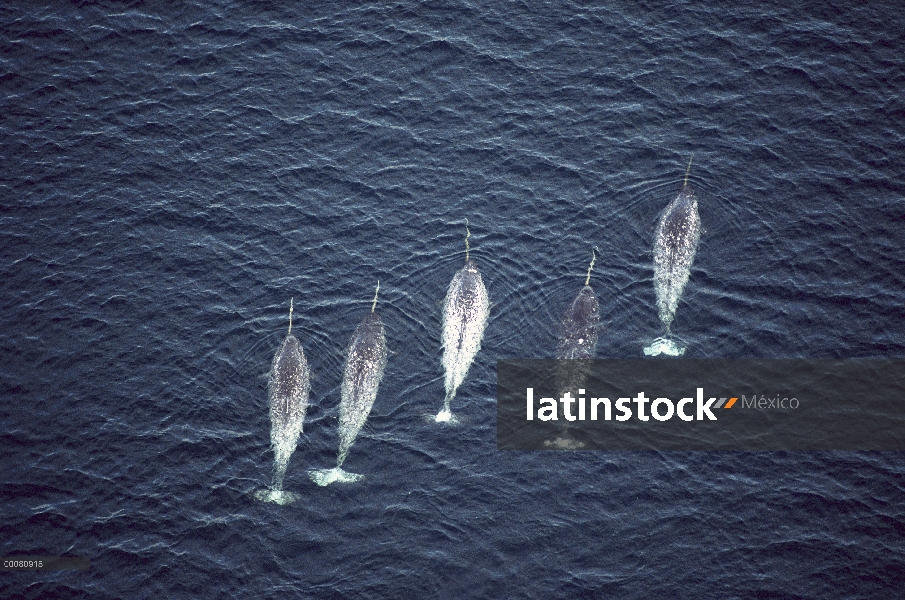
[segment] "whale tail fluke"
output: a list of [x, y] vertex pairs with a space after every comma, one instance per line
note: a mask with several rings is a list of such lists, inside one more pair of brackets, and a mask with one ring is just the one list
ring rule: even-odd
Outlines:
[[295, 493], [276, 489], [263, 489], [255, 492], [255, 498], [259, 501], [267, 503], [274, 503], [280, 505], [285, 505], [290, 504], [300, 499], [299, 495]]
[[355, 482], [364, 478], [364, 475], [351, 473], [345, 471], [339, 467], [328, 469], [315, 469], [309, 470], [309, 476], [313, 482], [320, 486], [326, 486], [334, 482], [347, 483]]
[[567, 434], [563, 436], [545, 440], [544, 445], [546, 448], [558, 450], [577, 450], [585, 447], [585, 443], [577, 440]]
[[455, 418], [452, 414], [449, 409], [445, 407], [435, 416], [434, 420], [438, 423], [450, 423], [455, 422]]
[[662, 354], [670, 356], [683, 356], [687, 348], [668, 337], [658, 337], [642, 350], [646, 356], [656, 356]]
[[434, 419], [438, 423], [454, 423], [458, 420], [451, 414], [450, 405], [452, 399], [455, 395], [455, 389], [453, 391], [447, 394], [444, 401], [444, 406]]
[[255, 494], [255, 498], [262, 502], [286, 505], [294, 502], [299, 499], [299, 495], [282, 489], [283, 482], [288, 462], [288, 456], [285, 460], [274, 460], [273, 481], [269, 489], [258, 490]]

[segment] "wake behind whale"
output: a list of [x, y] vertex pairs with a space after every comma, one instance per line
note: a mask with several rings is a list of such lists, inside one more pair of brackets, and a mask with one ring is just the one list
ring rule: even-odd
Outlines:
[[691, 165], [690, 159], [683, 187], [676, 198], [669, 204], [658, 222], [654, 248], [654, 281], [659, 317], [665, 329], [665, 335], [656, 339], [643, 350], [646, 355], [656, 355], [662, 353], [675, 356], [684, 354], [685, 348], [676, 344], [670, 337], [670, 327], [675, 315], [678, 303], [689, 277], [700, 236], [700, 221], [695, 193], [688, 184], [688, 175]]
[[274, 357], [269, 375], [268, 387], [269, 391], [269, 405], [271, 421], [271, 443], [274, 453], [273, 481], [271, 489], [258, 491], [255, 496], [262, 501], [287, 504], [296, 500], [298, 495], [282, 490], [283, 479], [290, 458], [295, 449], [302, 430], [310, 391], [308, 366], [301, 345], [296, 337], [291, 334], [293, 305], [291, 300], [289, 330]]
[[341, 392], [341, 400], [339, 412], [339, 434], [340, 442], [336, 468], [309, 471], [310, 478], [319, 485], [324, 486], [334, 482], [353, 482], [361, 479], [363, 475], [348, 473], [341, 468], [345, 459], [361, 428], [365, 422], [376, 398], [378, 387], [382, 379], [387, 360], [387, 351], [384, 328], [380, 316], [375, 311], [379, 286], [379, 281], [372, 305], [372, 310], [359, 325], [353, 335], [347, 355]]
[[469, 257], [469, 241], [470, 233], [466, 219], [466, 263], [454, 276], [449, 286], [444, 303], [443, 318], [442, 341], [444, 351], [442, 361], [445, 372], [445, 396], [443, 409], [435, 416], [435, 422], [447, 422], [454, 421], [450, 408], [450, 404], [480, 348], [484, 331], [489, 314], [489, 298], [480, 273], [474, 262]]

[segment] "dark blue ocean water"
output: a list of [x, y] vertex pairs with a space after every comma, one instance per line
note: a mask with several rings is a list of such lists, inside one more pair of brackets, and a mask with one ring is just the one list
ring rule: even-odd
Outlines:
[[[0, 12], [0, 553], [90, 556], [90, 571], [0, 573], [3, 598], [900, 598], [905, 596], [905, 456], [901, 453], [501, 452], [495, 442], [495, 362], [502, 358], [551, 358], [561, 315], [581, 286], [593, 246], [601, 249], [592, 279], [605, 321], [597, 357], [634, 359], [661, 332], [655, 305], [651, 248], [657, 216], [679, 191], [689, 155], [704, 233], [672, 331], [688, 344], [687, 358], [905, 357], [905, 101], [904, 8], [896, 1], [832, 7], [810, 3], [638, 2], [367, 2], [7, 3]], [[333, 465], [343, 350], [370, 303], [377, 278], [391, 355], [373, 412], [344, 466], [367, 477], [357, 484], [316, 487], [305, 470]], [[252, 494], [271, 482], [266, 372], [283, 335], [291, 296], [297, 333], [312, 369], [312, 404], [284, 486], [303, 498], [289, 507], [258, 503]], [[464, 256], [464, 220], [493, 305], [484, 343], [452, 407], [464, 422], [455, 428], [425, 422], [442, 406], [441, 301]]]

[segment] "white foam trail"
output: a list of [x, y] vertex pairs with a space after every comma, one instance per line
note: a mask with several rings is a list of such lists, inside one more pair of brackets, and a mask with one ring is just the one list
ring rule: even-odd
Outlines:
[[313, 482], [320, 486], [326, 486], [334, 482], [347, 483], [355, 482], [364, 478], [364, 475], [350, 473], [345, 471], [339, 467], [328, 469], [316, 469], [309, 470], [309, 476]]
[[648, 346], [643, 349], [644, 354], [648, 356], [655, 356], [661, 354], [672, 356], [679, 356], [684, 355], [686, 348], [684, 345], [679, 345], [671, 339], [664, 337], [659, 337], [651, 342]]
[[269, 503], [273, 503], [281, 505], [285, 505], [290, 504], [300, 499], [299, 495], [294, 493], [280, 490], [264, 489], [255, 492], [255, 498], [259, 501]]

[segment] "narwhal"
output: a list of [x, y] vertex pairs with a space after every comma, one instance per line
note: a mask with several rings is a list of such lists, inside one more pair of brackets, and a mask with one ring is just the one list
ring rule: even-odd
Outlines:
[[687, 183], [691, 165], [690, 159], [683, 186], [678, 195], [667, 207], [660, 219], [657, 226], [654, 248], [654, 283], [660, 320], [665, 329], [665, 335], [654, 340], [643, 352], [647, 355], [654, 355], [662, 353], [670, 355], [683, 355], [686, 347], [677, 345], [670, 337], [670, 328], [680, 298], [687, 283], [699, 240], [701, 228], [695, 193]]
[[309, 370], [302, 347], [298, 339], [291, 334], [293, 305], [291, 299], [289, 319], [289, 329], [285, 338], [274, 356], [269, 375], [269, 406], [271, 422], [271, 443], [274, 453], [273, 483], [270, 490], [262, 490], [257, 493], [258, 499], [283, 504], [290, 503], [297, 499], [297, 495], [282, 490], [283, 479], [290, 458], [295, 449], [302, 430], [310, 391]]
[[592, 288], [589, 283], [596, 256], [592, 250], [592, 260], [589, 266], [584, 286], [566, 312], [562, 323], [561, 332], [556, 354], [556, 359], [586, 359], [593, 358], [598, 340], [598, 332], [600, 315], [598, 301]]
[[[566, 393], [570, 393], [573, 399], [584, 395], [584, 389], [590, 367], [589, 360], [594, 358], [599, 335], [600, 319], [599, 304], [590, 282], [591, 273], [597, 256], [592, 250], [592, 259], [588, 269], [584, 285], [566, 311], [560, 330], [560, 336], [556, 352], [555, 385], [557, 397], [564, 397]], [[567, 428], [558, 438], [544, 441], [546, 446], [559, 449], [575, 449], [585, 446], [582, 442], [575, 440], [568, 431], [568, 423], [563, 423]]]
[[471, 364], [480, 347], [489, 312], [489, 298], [480, 273], [475, 263], [470, 260], [469, 229], [466, 219], [466, 263], [454, 276], [449, 286], [445, 299], [443, 313], [442, 342], [444, 351], [442, 361], [445, 371], [445, 389], [446, 393], [443, 408], [435, 417], [436, 422], [448, 422], [454, 419], [450, 410], [450, 403], [464, 379]]
[[382, 379], [387, 360], [387, 351], [384, 327], [379, 314], [375, 312], [379, 288], [378, 280], [371, 311], [359, 325], [353, 334], [346, 360], [341, 391], [341, 401], [339, 411], [339, 435], [340, 441], [336, 467], [331, 469], [311, 470], [308, 474], [317, 485], [325, 486], [333, 482], [352, 482], [361, 479], [363, 475], [348, 473], [341, 468], [361, 428], [367, 419], [376, 398], [378, 387]]

